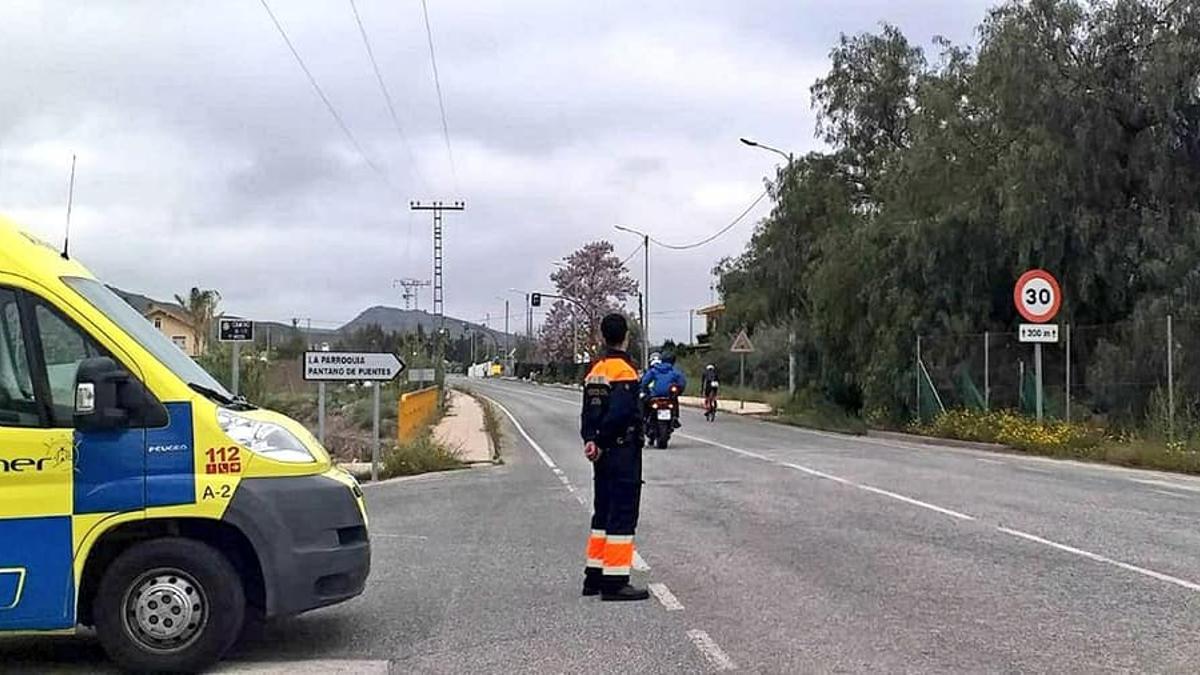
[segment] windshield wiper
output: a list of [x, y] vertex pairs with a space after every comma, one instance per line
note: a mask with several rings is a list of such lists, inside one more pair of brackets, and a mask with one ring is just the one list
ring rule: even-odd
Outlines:
[[251, 410], [255, 407], [243, 396], [239, 395], [231, 397], [206, 386], [193, 382], [189, 382], [188, 385], [191, 389], [203, 395], [213, 401], [219, 404], [235, 410]]

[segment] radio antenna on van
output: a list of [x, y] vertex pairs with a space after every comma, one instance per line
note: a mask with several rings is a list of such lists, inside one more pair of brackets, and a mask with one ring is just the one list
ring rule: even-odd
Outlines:
[[73, 154], [70, 174], [68, 199], [65, 232], [63, 249], [61, 255], [65, 259], [69, 259], [69, 240], [71, 213], [72, 208], [76, 163], [76, 155]]

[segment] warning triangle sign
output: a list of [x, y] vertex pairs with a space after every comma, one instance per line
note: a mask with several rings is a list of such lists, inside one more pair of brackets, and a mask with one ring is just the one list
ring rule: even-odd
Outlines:
[[749, 338], [745, 329], [742, 329], [731, 344], [730, 352], [735, 353], [749, 353], [754, 352], [754, 348]]

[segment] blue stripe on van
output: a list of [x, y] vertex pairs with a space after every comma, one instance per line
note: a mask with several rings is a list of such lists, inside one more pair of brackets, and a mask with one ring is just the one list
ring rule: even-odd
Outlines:
[[146, 503], [147, 507], [187, 504], [195, 503], [195, 488], [194, 463], [195, 443], [193, 429], [192, 405], [188, 402], [166, 403], [170, 421], [166, 428], [146, 430]]
[[59, 517], [0, 519], [0, 630], [47, 630], [72, 628], [75, 623], [74, 586], [72, 564], [72, 526], [70, 516]]
[[123, 512], [145, 508], [145, 429], [118, 429], [120, 430], [75, 432], [74, 514]]

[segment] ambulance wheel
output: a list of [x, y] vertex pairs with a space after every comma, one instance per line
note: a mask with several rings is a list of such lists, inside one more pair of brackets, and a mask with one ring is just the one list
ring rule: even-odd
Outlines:
[[109, 657], [123, 669], [138, 672], [196, 672], [214, 665], [236, 641], [242, 627], [245, 613], [245, 596], [239, 575], [224, 556], [206, 544], [186, 538], [161, 538], [134, 545], [116, 558], [105, 573], [98, 588], [95, 604], [95, 621], [98, 637]]

